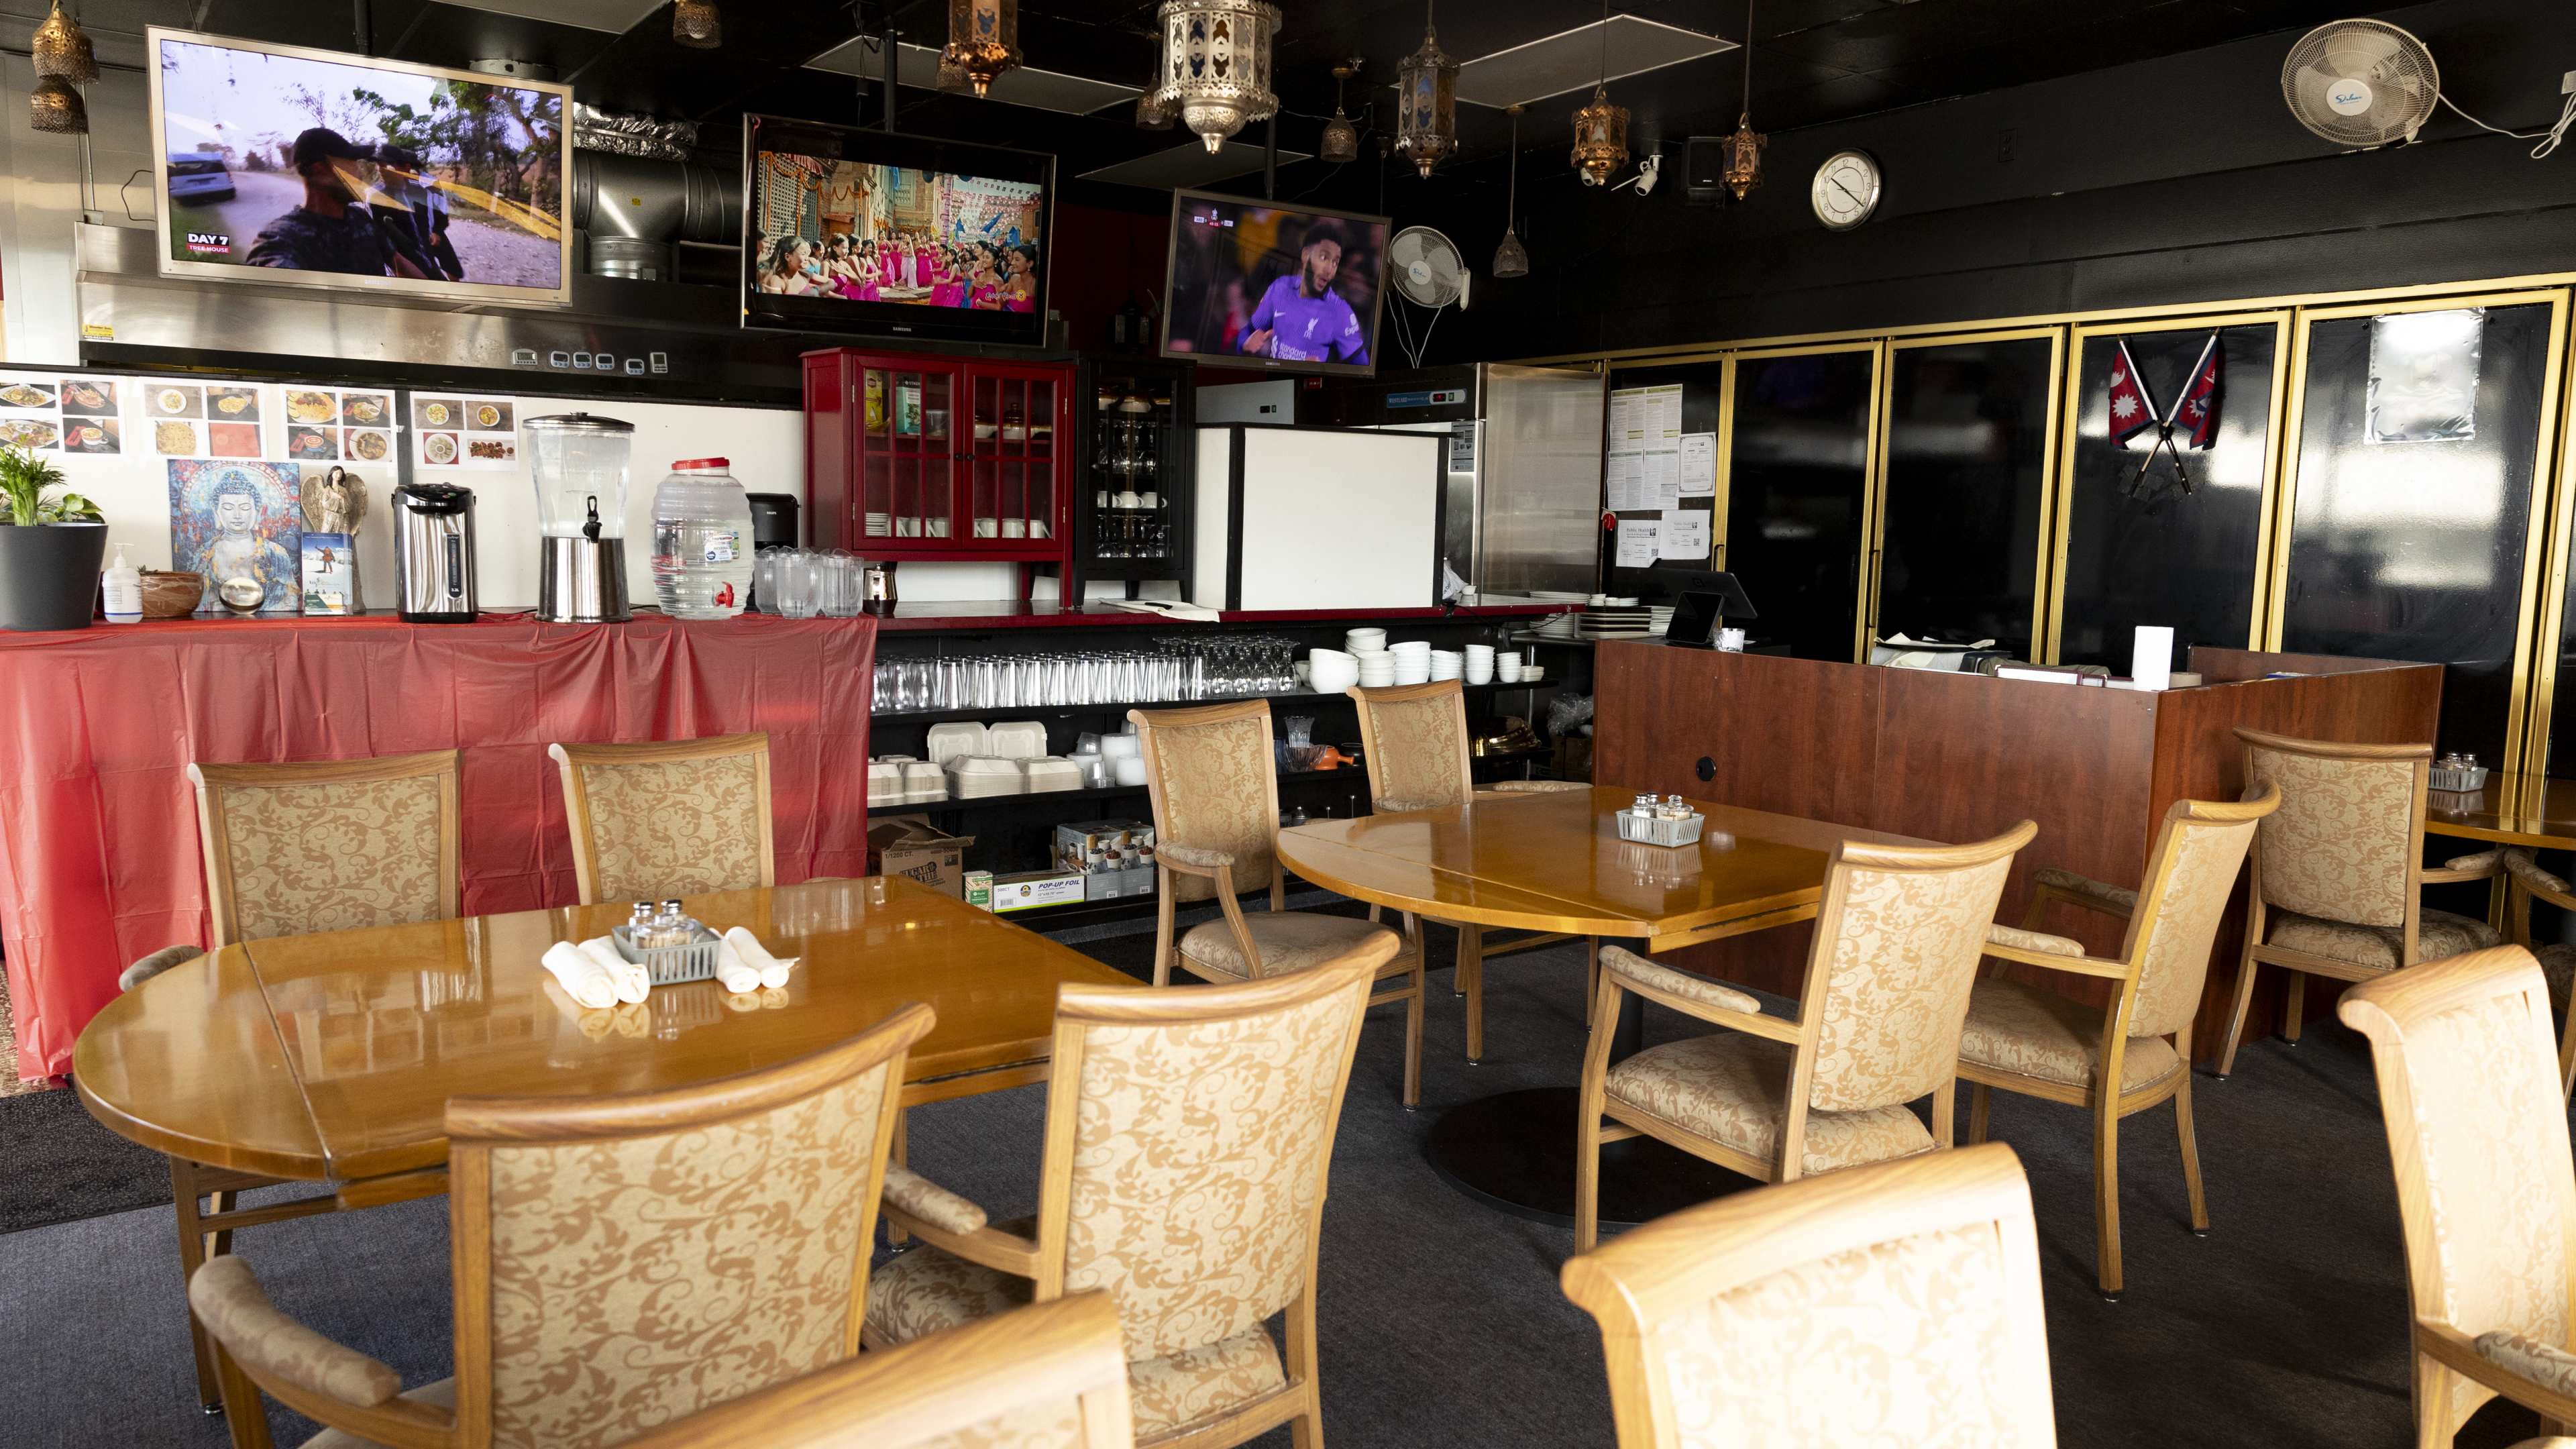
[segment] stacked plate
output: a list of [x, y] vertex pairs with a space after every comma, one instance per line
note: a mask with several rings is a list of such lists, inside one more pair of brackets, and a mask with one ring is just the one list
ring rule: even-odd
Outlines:
[[1414, 640], [1395, 643], [1387, 648], [1393, 662], [1394, 683], [1402, 686], [1428, 682], [1431, 678], [1430, 647], [1427, 641]]
[[1311, 650], [1308, 659], [1309, 672], [1308, 683], [1312, 691], [1321, 694], [1339, 694], [1359, 682], [1359, 661], [1353, 654], [1319, 647]]
[[1358, 672], [1356, 681], [1360, 686], [1374, 688], [1391, 686], [1397, 683], [1397, 665], [1394, 655], [1384, 650], [1354, 652]]
[[1346, 648], [1354, 654], [1386, 650], [1386, 631], [1382, 628], [1357, 628], [1346, 631]]
[[1461, 679], [1463, 656], [1459, 651], [1433, 650], [1429, 657], [1429, 678], [1434, 681]]
[[864, 517], [864, 533], [868, 536], [889, 536], [893, 531], [891, 525], [891, 515], [886, 512], [865, 512]]

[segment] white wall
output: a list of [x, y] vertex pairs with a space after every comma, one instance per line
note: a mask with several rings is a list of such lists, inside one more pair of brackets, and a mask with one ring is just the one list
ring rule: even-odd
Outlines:
[[[79, 359], [72, 240], [82, 210], [80, 157], [83, 138], [37, 133], [29, 126], [27, 96], [34, 83], [31, 61], [20, 55], [0, 55], [0, 298], [0, 356], [15, 364], [75, 364]], [[148, 171], [127, 190], [119, 190], [137, 169], [150, 167], [146, 78], [138, 71], [110, 70], [85, 89], [92, 134], [87, 139], [97, 209], [108, 223], [150, 227], [154, 214], [153, 186]], [[127, 199], [141, 215], [139, 221], [127, 216]]]

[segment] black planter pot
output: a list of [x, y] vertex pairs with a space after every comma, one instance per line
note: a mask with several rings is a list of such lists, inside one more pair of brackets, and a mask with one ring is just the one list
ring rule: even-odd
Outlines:
[[104, 524], [61, 524], [25, 526], [0, 525], [0, 630], [27, 631], [78, 629], [90, 626], [109, 531]]

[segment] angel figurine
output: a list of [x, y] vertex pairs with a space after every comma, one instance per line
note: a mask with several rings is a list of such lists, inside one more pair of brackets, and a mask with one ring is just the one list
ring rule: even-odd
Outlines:
[[366, 509], [366, 494], [364, 482], [336, 464], [318, 478], [309, 481], [302, 503], [308, 532], [346, 535], [353, 539]]

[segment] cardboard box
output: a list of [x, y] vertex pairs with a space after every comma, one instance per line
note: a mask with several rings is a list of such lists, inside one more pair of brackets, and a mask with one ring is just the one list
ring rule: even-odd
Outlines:
[[1084, 876], [1078, 872], [1034, 871], [996, 877], [992, 883], [992, 910], [999, 914], [1085, 900]]
[[1086, 862], [1096, 853], [1104, 857], [1098, 870], [1121, 871], [1143, 865], [1150, 869], [1150, 853], [1155, 841], [1152, 823], [1133, 820], [1103, 820], [1057, 825], [1054, 834], [1053, 853], [1058, 867], [1075, 870], [1095, 869]]
[[964, 899], [967, 904], [990, 911], [992, 907], [993, 876], [991, 871], [966, 871], [964, 878]]
[[926, 816], [900, 816], [878, 820], [868, 828], [868, 841], [875, 874], [904, 876], [955, 897], [962, 898], [963, 850], [973, 843], [973, 837], [952, 837], [936, 829]]
[[1152, 895], [1156, 885], [1156, 870], [1151, 865], [1118, 870], [1104, 870], [1082, 874], [1084, 901], [1095, 901]]

